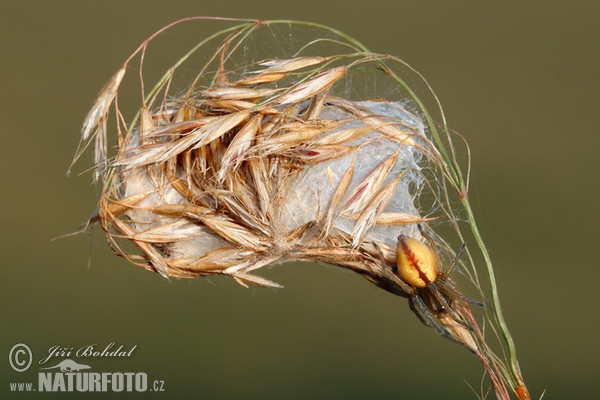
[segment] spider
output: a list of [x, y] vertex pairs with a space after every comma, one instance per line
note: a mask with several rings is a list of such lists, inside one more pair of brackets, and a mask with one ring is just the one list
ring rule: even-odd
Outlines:
[[[460, 344], [465, 344], [452, 335], [440, 318], [449, 316], [452, 320], [472, 331], [472, 329], [455, 310], [452, 306], [455, 300], [462, 300], [482, 306], [480, 302], [465, 297], [457, 290], [453, 281], [449, 279], [449, 275], [457, 264], [465, 247], [464, 242], [449, 266], [442, 271], [438, 269], [439, 259], [434, 240], [418, 225], [421, 235], [428, 241], [429, 245], [415, 239], [402, 234], [398, 238], [396, 256], [396, 263], [391, 266], [392, 277], [390, 273], [383, 273], [387, 280], [379, 283], [384, 289], [408, 298], [410, 308], [426, 326], [431, 327], [444, 337]], [[383, 255], [380, 251], [382, 266], [386, 265]]]

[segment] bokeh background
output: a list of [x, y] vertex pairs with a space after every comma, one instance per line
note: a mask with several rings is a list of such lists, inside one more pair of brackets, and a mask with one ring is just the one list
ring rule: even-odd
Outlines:
[[[546, 391], [544, 399], [588, 399], [600, 396], [598, 373], [598, 286], [600, 278], [598, 256], [598, 190], [600, 31], [600, 4], [592, 1], [496, 2], [458, 1], [302, 1], [289, 4], [278, 1], [0, 1], [0, 114], [2, 185], [0, 200], [1, 252], [0, 329], [0, 398], [28, 398], [9, 391], [9, 383], [35, 380], [37, 367], [18, 375], [5, 362], [10, 348], [19, 341], [30, 345], [36, 362], [53, 346], [78, 347], [95, 343], [101, 349], [111, 342], [136, 350], [130, 359], [89, 360], [97, 371], [147, 371], [149, 378], [165, 380], [164, 393], [148, 393], [131, 397], [233, 399], [334, 399], [456, 399], [475, 398], [469, 385], [479, 392], [482, 370], [477, 360], [462, 348], [442, 339], [417, 321], [404, 300], [388, 294], [351, 273], [331, 267], [307, 265], [280, 265], [269, 276], [287, 287], [281, 290], [245, 289], [226, 279], [168, 281], [111, 255], [100, 232], [50, 241], [55, 237], [75, 230], [95, 208], [98, 191], [87, 174], [64, 175], [76, 148], [81, 122], [101, 87], [145, 37], [175, 19], [195, 15], [308, 20], [330, 25], [362, 41], [371, 50], [399, 55], [426, 76], [444, 106], [450, 126], [468, 138], [472, 153], [471, 195], [478, 221], [495, 263], [504, 312], [516, 342], [523, 372], [534, 399]], [[75, 170], [80, 173], [91, 165], [86, 159]]]

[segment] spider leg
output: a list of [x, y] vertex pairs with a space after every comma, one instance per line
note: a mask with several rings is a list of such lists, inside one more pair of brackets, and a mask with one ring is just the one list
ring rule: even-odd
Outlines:
[[447, 278], [458, 263], [461, 257], [462, 253], [466, 247], [466, 243], [463, 243], [459, 249], [456, 253], [454, 258], [453, 260], [447, 268], [440, 274], [440, 278], [444, 279]]
[[409, 305], [411, 309], [419, 318], [425, 325], [435, 330], [439, 334], [443, 337], [452, 341], [459, 344], [463, 345], [463, 343], [456, 339], [440, 322], [434, 315], [423, 300], [419, 295], [414, 295], [409, 298]]
[[429, 243], [430, 246], [435, 253], [437, 253], [436, 249], [435, 242], [431, 236], [427, 233], [420, 223], [416, 225], [422, 237], [426, 239]]
[[[383, 251], [376, 241], [372, 241], [371, 243], [378, 253], [380, 260], [380, 266], [384, 269], [387, 264], [387, 263], [385, 259], [385, 255]], [[396, 267], [394, 266], [392, 269], [393, 269]]]
[[[448, 277], [458, 263], [467, 244], [463, 242], [458, 251], [457, 251], [453, 260], [450, 264], [445, 270], [440, 273], [439, 279], [444, 279]], [[425, 231], [421, 224], [417, 224], [420, 234], [428, 241], [429, 245], [437, 257], [437, 250], [435, 242], [431, 236]]]
[[413, 296], [415, 293], [415, 289], [403, 281], [396, 275], [397, 270], [397, 266], [395, 263], [391, 268], [387, 268], [387, 263], [383, 251], [375, 241], [372, 241], [373, 247], [378, 251], [380, 259], [380, 274], [384, 277], [386, 282], [382, 282], [380, 286], [389, 291], [400, 296], [405, 297]]
[[433, 239], [425, 230], [420, 223], [416, 225], [422, 237], [426, 239], [427, 240], [432, 251], [436, 259], [436, 264], [440, 265], [439, 264], [439, 257], [435, 241]]
[[466, 302], [480, 307], [484, 307], [485, 305], [484, 303], [475, 299], [465, 296], [457, 290], [452, 280], [447, 279], [445, 280], [439, 280], [434, 283], [440, 290], [442, 292], [447, 296], [451, 298], [458, 299]]
[[436, 283], [431, 283], [430, 286], [431, 290], [430, 291], [434, 297], [436, 301], [440, 304], [441, 308], [440, 312], [444, 313], [448, 313], [454, 321], [463, 326], [473, 332], [473, 327], [463, 320], [461, 317], [454, 309], [441, 291]]

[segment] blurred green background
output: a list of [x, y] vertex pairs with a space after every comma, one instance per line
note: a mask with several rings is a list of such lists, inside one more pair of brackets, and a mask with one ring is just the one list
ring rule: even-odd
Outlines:
[[[307, 265], [278, 267], [268, 275], [287, 288], [280, 290], [245, 289], [228, 280], [167, 281], [111, 255], [99, 231], [50, 242], [52, 238], [75, 230], [96, 206], [97, 192], [89, 174], [64, 176], [77, 144], [81, 123], [100, 88], [144, 38], [173, 20], [194, 15], [308, 20], [330, 25], [362, 41], [370, 50], [398, 55], [427, 77], [445, 108], [450, 126], [468, 138], [472, 153], [471, 196], [479, 223], [495, 263], [505, 315], [515, 339], [523, 372], [533, 397], [585, 399], [599, 396], [598, 363], [598, 196], [598, 104], [600, 60], [600, 3], [589, 1], [501, 2], [451, 1], [301, 1], [291, 5], [278, 1], [154, 1], [5, 1], [0, 2], [0, 29], [2, 93], [0, 99], [1, 161], [3, 180], [0, 212], [2, 265], [0, 352], [2, 356], [0, 398], [27, 398], [9, 391], [9, 382], [35, 381], [37, 366], [21, 375], [11, 370], [6, 360], [11, 346], [22, 341], [30, 346], [37, 362], [51, 346], [79, 347], [96, 343], [100, 349], [111, 342], [137, 348], [132, 359], [89, 360], [97, 371], [146, 371], [150, 379], [165, 380], [164, 393], [152, 393], [156, 398], [263, 399], [400, 399], [475, 399], [469, 384], [478, 392], [482, 370], [476, 358], [422, 326], [408, 309], [406, 302], [374, 287], [355, 274], [329, 267]], [[92, 164], [85, 159], [76, 169], [77, 173]], [[160, 48], [169, 57], [170, 48]]]

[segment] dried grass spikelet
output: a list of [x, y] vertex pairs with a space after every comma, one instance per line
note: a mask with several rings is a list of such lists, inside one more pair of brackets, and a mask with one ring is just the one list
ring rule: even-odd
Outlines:
[[[454, 201], [461, 201], [474, 227], [467, 195], [467, 182], [462, 175], [447, 128], [437, 128], [432, 114], [399, 73], [417, 73], [395, 57], [370, 53], [359, 43], [334, 30], [311, 24], [297, 25], [319, 31], [320, 39], [294, 43], [281, 54], [269, 54], [260, 35], [271, 35], [276, 42], [280, 22], [242, 21], [203, 40], [173, 65], [150, 91], [146, 91], [143, 70], [148, 44], [168, 26], [144, 42], [103, 89], [85, 121], [77, 157], [95, 139], [97, 175], [104, 185], [95, 221], [100, 221], [114, 251], [140, 266], [169, 277], [188, 278], [226, 274], [245, 286], [281, 287], [258, 274], [258, 268], [291, 260], [324, 262], [350, 269], [397, 295], [408, 297], [406, 284], [390, 268], [396, 261], [396, 243], [400, 234], [425, 241], [424, 235], [434, 237], [442, 264], [454, 257], [454, 247], [432, 231], [431, 223], [446, 224], [464, 241], [455, 213]], [[489, 328], [500, 340], [502, 354], [506, 340], [511, 360], [496, 356], [480, 331], [468, 301], [458, 297], [447, 304], [451, 313], [437, 312], [435, 323], [453, 340], [463, 344], [483, 362], [498, 398], [508, 398], [509, 387], [520, 399], [528, 396], [518, 369], [511, 340], [501, 318], [485, 315]], [[117, 104], [125, 71], [139, 54], [141, 106], [130, 124]], [[213, 46], [202, 63], [192, 63], [199, 74], [178, 88], [175, 82], [182, 65], [207, 46]], [[387, 100], [377, 93], [358, 98], [347, 93], [349, 87], [354, 87], [366, 77], [377, 77], [365, 86], [386, 88], [399, 101]], [[481, 297], [485, 298], [471, 254], [467, 250], [467, 262], [461, 261], [458, 269]], [[106, 126], [114, 103], [118, 134], [116, 154], [109, 155]], [[283, 21], [285, 29], [296, 25]], [[323, 45], [334, 48], [326, 54]], [[492, 274], [492, 296], [496, 293]]]

